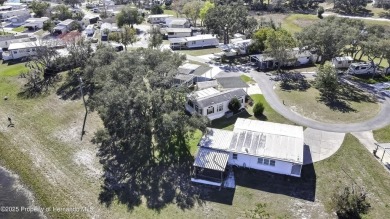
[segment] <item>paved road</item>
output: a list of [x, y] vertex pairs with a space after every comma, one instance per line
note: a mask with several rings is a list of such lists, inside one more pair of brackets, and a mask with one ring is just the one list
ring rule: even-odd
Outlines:
[[381, 21], [390, 22], [390, 20], [385, 18], [378, 18], [368, 17], [352, 16], [340, 15], [340, 14], [325, 12], [322, 16], [326, 17], [329, 16], [334, 16], [346, 18], [355, 19], [367, 20], [376, 21]]
[[289, 108], [284, 105], [276, 94], [273, 89], [275, 82], [271, 80], [269, 76], [263, 73], [252, 71], [250, 74], [253, 78], [258, 84], [265, 98], [272, 108], [285, 117], [290, 120], [300, 125], [320, 130], [334, 132], [344, 133], [353, 132], [357, 132], [373, 130], [381, 128], [386, 126], [390, 124], [390, 101], [389, 97], [382, 97], [381, 102], [381, 110], [377, 116], [367, 121], [358, 123], [346, 124], [332, 124], [320, 122], [307, 118], [290, 110]]

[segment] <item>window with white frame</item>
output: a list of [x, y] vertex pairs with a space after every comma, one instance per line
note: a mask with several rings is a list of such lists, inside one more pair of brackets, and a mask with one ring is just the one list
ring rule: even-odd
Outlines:
[[233, 159], [236, 159], [234, 160], [238, 159], [238, 154], [233, 153]]
[[219, 104], [217, 107], [217, 112], [223, 111], [223, 104]]
[[211, 106], [207, 108], [207, 115], [210, 114], [214, 113], [214, 108], [215, 107]]
[[276, 162], [277, 161], [265, 158], [259, 157], [257, 161], [258, 164], [271, 166], [275, 166]]

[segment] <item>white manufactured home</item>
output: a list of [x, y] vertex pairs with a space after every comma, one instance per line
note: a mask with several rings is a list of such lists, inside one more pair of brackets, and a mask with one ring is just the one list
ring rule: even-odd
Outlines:
[[226, 113], [230, 111], [228, 107], [229, 103], [233, 98], [237, 98], [240, 101], [241, 105], [240, 109], [244, 108], [246, 103], [245, 104], [245, 100], [247, 93], [241, 88], [237, 89], [233, 89], [221, 92], [213, 88], [207, 88], [207, 89], [196, 91], [190, 94], [187, 99], [188, 99], [185, 105], [186, 110], [190, 113], [197, 113], [201, 115], [206, 116], [211, 120], [217, 119], [222, 117], [226, 115]]
[[3, 52], [3, 59], [4, 61], [11, 60], [19, 59], [27, 57], [36, 55], [36, 49], [40, 47], [40, 43], [38, 41], [34, 42], [29, 42], [13, 43], [9, 45], [8, 50], [9, 51]]
[[198, 35], [190, 37], [178, 38], [169, 39], [170, 43], [170, 47], [173, 49], [193, 49], [207, 47], [215, 47], [219, 45], [219, 43], [218, 39], [214, 36], [210, 34], [207, 34], [203, 35]]
[[19, 17], [21, 18], [28, 17], [26, 18], [31, 17], [30, 11], [27, 9], [21, 9], [17, 10], [5, 11], [0, 11], [0, 20], [10, 20], [12, 18], [17, 18]]
[[227, 166], [235, 166], [259, 170], [296, 177], [300, 177], [303, 163], [304, 147], [303, 127], [240, 118], [238, 118], [232, 131], [209, 128], [198, 144], [199, 148], [195, 160], [194, 165], [195, 169], [192, 180], [194, 182], [206, 184], [210, 185], [223, 186], [225, 181]]
[[177, 38], [188, 37], [192, 36], [192, 29], [190, 28], [162, 28], [160, 31], [166, 39], [173, 38]]
[[185, 18], [176, 18], [170, 17], [172, 18], [167, 18], [165, 21], [166, 26], [170, 28], [190, 28], [191, 24], [189, 20]]
[[353, 58], [349, 56], [344, 56], [346, 57], [336, 57], [332, 59], [332, 64], [336, 69], [343, 68], [349, 68], [349, 67], [352, 63], [353, 62]]
[[147, 17], [147, 21], [152, 24], [163, 23], [167, 22], [166, 21], [166, 19], [174, 17], [172, 16], [174, 15], [159, 14], [157, 15], [150, 15]]
[[54, 28], [54, 32], [58, 34], [64, 34], [70, 31], [71, 31], [72, 26], [75, 21], [71, 19], [67, 19], [61, 22], [56, 26]]
[[44, 24], [44, 23], [49, 21], [49, 18], [47, 17], [43, 17], [39, 18], [30, 18], [26, 20], [24, 25], [22, 25], [30, 30], [33, 30], [42, 29]]
[[4, 35], [0, 36], [0, 47], [1, 49], [5, 49], [7, 50], [9, 46], [13, 43], [30, 42], [35, 41], [38, 39], [34, 36], [30, 36], [27, 34], [18, 34], [16, 35]]

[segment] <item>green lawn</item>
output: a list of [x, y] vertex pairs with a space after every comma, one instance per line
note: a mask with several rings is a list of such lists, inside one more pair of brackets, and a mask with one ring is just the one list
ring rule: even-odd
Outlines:
[[19, 27], [14, 28], [11, 30], [18, 32], [23, 32], [28, 29], [23, 26], [21, 26]]
[[194, 56], [198, 56], [207, 55], [215, 53], [220, 53], [221, 51], [221, 49], [217, 47], [212, 47], [214, 48], [205, 48], [199, 49], [177, 50], [176, 51], [186, 54]]
[[387, 126], [381, 129], [375, 130], [373, 131], [374, 137], [374, 139], [380, 143], [390, 143], [390, 126]]
[[284, 19], [281, 23], [283, 28], [291, 32], [291, 33], [295, 33], [301, 31], [302, 29], [303, 28], [321, 20], [315, 15], [296, 14], [292, 14], [288, 16], [284, 18]]
[[371, 211], [369, 213], [365, 218], [383, 218], [384, 215], [390, 215], [390, 175], [365, 147], [361, 145], [357, 139], [350, 134], [347, 134], [341, 148], [331, 158], [318, 162], [314, 166], [317, 184], [316, 195], [319, 201], [326, 205], [327, 207], [330, 202], [332, 202], [330, 194], [339, 186], [354, 186], [356, 189], [363, 188], [367, 191], [369, 201], [372, 207]]
[[248, 105], [245, 111], [238, 114], [229, 118], [224, 118], [224, 117], [219, 119], [213, 120], [210, 127], [228, 130], [233, 130], [235, 121], [236, 122], [237, 118], [245, 118], [257, 120], [258, 119], [265, 121], [280, 123], [297, 125], [282, 116], [270, 107], [270, 106], [266, 101], [263, 95], [259, 94], [254, 94], [256, 95], [251, 95], [251, 97], [253, 101], [253, 105], [259, 102], [263, 103], [263, 104], [265, 108], [264, 112], [264, 116], [260, 118], [256, 118], [253, 114], [253, 107], [249, 106]]
[[373, 97], [366, 96], [368, 95], [353, 87], [344, 85], [342, 93], [337, 99], [327, 103], [319, 100], [320, 92], [316, 89], [312, 87], [304, 91], [292, 90], [284, 90], [279, 87], [275, 90], [280, 99], [284, 101], [287, 106], [292, 110], [304, 116], [318, 121], [334, 123], [347, 123], [364, 121], [374, 117], [379, 113], [380, 107]]
[[256, 82], [250, 77], [245, 75], [241, 75], [240, 77], [244, 82], [249, 83]]

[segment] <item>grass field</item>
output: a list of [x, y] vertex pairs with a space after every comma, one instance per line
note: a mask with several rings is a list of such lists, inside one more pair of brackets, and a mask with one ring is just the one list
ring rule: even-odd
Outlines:
[[[97, 146], [90, 142], [94, 132], [102, 126], [100, 119], [96, 113], [89, 113], [87, 121], [86, 134], [81, 142], [80, 137], [84, 109], [81, 100], [63, 100], [54, 94], [32, 99], [22, 99], [17, 95], [25, 80], [18, 78], [18, 72], [24, 68], [22, 64], [8, 66], [3, 63], [0, 67], [0, 95], [6, 95], [10, 98], [0, 104], [0, 165], [12, 170], [20, 176], [20, 180], [32, 191], [39, 207], [86, 207], [92, 211], [84, 212], [46, 212], [50, 218], [184, 218], [244, 218], [247, 212], [254, 209], [257, 203], [266, 203], [264, 210], [274, 218], [280, 217], [297, 218], [328, 218], [333, 217], [324, 207], [330, 196], [329, 192], [338, 184], [351, 185], [352, 181], [344, 172], [341, 167], [361, 186], [367, 188], [373, 209], [368, 216], [373, 219], [389, 214], [390, 208], [384, 205], [390, 201], [389, 176], [365, 148], [360, 145], [353, 137], [348, 135], [341, 149], [331, 158], [314, 165], [304, 166], [303, 177], [299, 179], [272, 174], [245, 170], [237, 172], [236, 176], [238, 185], [232, 198], [230, 191], [214, 189], [191, 209], [182, 210], [176, 204], [170, 204], [159, 210], [149, 209], [145, 203], [131, 210], [116, 201], [109, 207], [99, 204], [98, 197], [101, 187], [101, 165], [96, 158]], [[268, 121], [291, 123], [270, 108], [266, 103], [262, 95], [252, 95], [255, 102], [263, 101], [266, 108], [264, 113]], [[197, 143], [202, 134], [198, 131], [190, 141], [191, 153], [195, 153]], [[16, 127], [8, 128], [7, 116], [11, 117]]]
[[250, 77], [245, 75], [241, 75], [240, 77], [244, 82], [249, 83], [256, 82]]
[[305, 27], [321, 20], [315, 15], [296, 14], [292, 14], [288, 16], [282, 21], [282, 27], [292, 33], [296, 33], [300, 31]]
[[381, 129], [375, 130], [373, 131], [374, 137], [374, 139], [380, 143], [390, 143], [390, 126], [387, 126]]
[[263, 103], [264, 107], [265, 107], [264, 112], [264, 116], [260, 118], [256, 118], [253, 114], [253, 107], [249, 106], [247, 106], [246, 111], [240, 113], [236, 115], [229, 118], [223, 118], [217, 119], [212, 121], [211, 126], [211, 127], [216, 128], [218, 128], [228, 130], [233, 130], [234, 123], [236, 122], [237, 118], [241, 118], [256, 119], [254, 120], [261, 119], [259, 120], [274, 122], [288, 124], [296, 124], [288, 120], [272, 109], [266, 101], [263, 95], [259, 94], [254, 94], [256, 95], [251, 95], [251, 97], [253, 101], [253, 105], [260, 102]]
[[194, 56], [198, 56], [207, 55], [215, 53], [220, 53], [221, 51], [221, 49], [217, 47], [213, 47], [213, 48], [198, 49], [194, 49], [190, 50], [191, 49], [185, 50], [177, 50], [175, 51], [180, 51], [182, 53]]
[[22, 26], [19, 27], [14, 28], [11, 30], [18, 32], [23, 32], [28, 29]]

